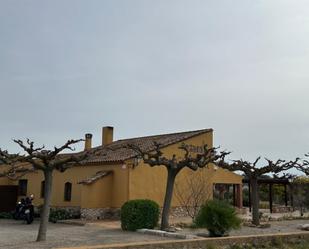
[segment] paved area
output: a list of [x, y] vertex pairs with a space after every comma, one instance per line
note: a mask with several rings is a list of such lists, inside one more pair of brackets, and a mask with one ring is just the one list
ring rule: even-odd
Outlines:
[[8, 220], [0, 220], [0, 249], [39, 249], [75, 246], [88, 245], [107, 244], [133, 242], [143, 241], [164, 240], [165, 238], [150, 235], [146, 235], [133, 232], [125, 232], [120, 229], [119, 223], [111, 222], [88, 224], [84, 226], [69, 225], [63, 224], [56, 224], [50, 223], [48, 229], [47, 242], [34, 242], [36, 238], [38, 229], [38, 221], [36, 221], [30, 225], [22, 224], [22, 221]]
[[[47, 242], [33, 242], [35, 241], [38, 229], [38, 221], [36, 221], [30, 225], [22, 224], [22, 221], [8, 220], [0, 220], [0, 249], [44, 249], [62, 247], [68, 247], [88, 245], [111, 244], [120, 243], [137, 242], [154, 241], [169, 240], [169, 238], [160, 237], [152, 235], [142, 234], [134, 232], [125, 232], [120, 229], [120, 221], [100, 221], [89, 223], [83, 226], [80, 225], [56, 224], [49, 223]], [[238, 230], [232, 232], [229, 234], [233, 236], [242, 235], [269, 234], [274, 233], [279, 233], [300, 232], [296, 227], [300, 224], [308, 224], [309, 220], [286, 220], [282, 221], [273, 221], [270, 228], [256, 228], [245, 226]], [[188, 229], [183, 229], [180, 233], [188, 234], [207, 233], [205, 229], [196, 230]], [[170, 221], [177, 223], [179, 219], [173, 220]]]

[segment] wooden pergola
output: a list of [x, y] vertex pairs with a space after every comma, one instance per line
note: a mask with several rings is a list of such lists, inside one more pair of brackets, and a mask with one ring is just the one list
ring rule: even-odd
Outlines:
[[[270, 213], [274, 212], [273, 211], [273, 185], [277, 184], [278, 185], [282, 185], [284, 186], [285, 206], [288, 206], [288, 200], [287, 187], [288, 185], [291, 189], [291, 185], [289, 179], [283, 178], [285, 179], [279, 178], [262, 178], [258, 179], [258, 185], [264, 184], [268, 184], [269, 186], [269, 205]], [[244, 178], [242, 182], [245, 183], [247, 183], [249, 188], [249, 209], [251, 213], [251, 191], [250, 180], [245, 178]], [[293, 200], [291, 197], [291, 206], [293, 206]]]

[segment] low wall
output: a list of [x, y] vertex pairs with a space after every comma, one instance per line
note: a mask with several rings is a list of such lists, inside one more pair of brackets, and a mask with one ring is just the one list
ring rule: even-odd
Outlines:
[[118, 208], [81, 208], [81, 218], [84, 219], [88, 220], [107, 219], [120, 219], [120, 209]]
[[284, 213], [293, 212], [293, 207], [287, 206], [273, 206], [272, 211], [274, 213]]
[[[51, 206], [51, 210], [65, 210], [70, 213], [71, 216], [75, 218], [80, 218], [81, 214], [81, 209], [80, 207], [72, 206], [67, 207], [61, 206]], [[35, 215], [38, 215], [39, 217], [42, 208], [42, 204], [41, 206], [35, 206], [34, 209]]]
[[209, 238], [186, 240], [175, 240], [165, 241], [143, 242], [136, 243], [118, 244], [107, 245], [85, 246], [80, 247], [60, 248], [57, 249], [112, 249], [116, 248], [123, 249], [200, 249], [207, 248], [207, 246], [213, 245], [217, 247], [236, 244], [244, 244], [249, 243], [256, 244], [260, 244], [280, 239], [284, 242], [291, 242], [294, 240], [303, 239], [309, 241], [309, 232], [293, 232], [295, 233], [277, 234], [258, 235], [244, 236], [236, 236], [217, 238]]
[[[88, 220], [107, 219], [120, 219], [120, 208], [81, 208], [80, 210], [81, 214], [81, 218]], [[188, 215], [186, 209], [182, 207], [174, 207], [170, 209], [170, 217], [187, 217]], [[162, 208], [161, 208], [160, 212], [161, 214], [162, 212]]]
[[[120, 219], [120, 208], [81, 208], [80, 211], [82, 220], [83, 219], [89, 220], [106, 219]], [[173, 207], [170, 209], [170, 213], [169, 217], [188, 217], [188, 213], [186, 209], [183, 207]], [[242, 209], [236, 209], [238, 213], [243, 214], [247, 213], [245, 208], [244, 208]], [[162, 209], [161, 207], [160, 214], [162, 214]]]
[[[184, 207], [178, 206], [180, 207], [171, 207], [170, 210], [170, 217], [188, 217], [188, 212], [185, 207]], [[236, 212], [239, 214], [243, 215], [247, 213], [247, 209], [245, 208], [239, 208], [235, 207]], [[191, 213], [193, 213], [193, 208], [190, 209]], [[161, 209], [161, 214], [162, 212], [162, 207]]]

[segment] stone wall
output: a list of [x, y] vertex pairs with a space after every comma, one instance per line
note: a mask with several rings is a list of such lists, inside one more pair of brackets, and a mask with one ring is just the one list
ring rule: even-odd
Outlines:
[[[170, 217], [186, 217], [188, 216], [188, 212], [187, 212], [186, 208], [182, 207], [174, 207], [170, 209]], [[162, 213], [162, 208], [161, 210], [161, 215]]]
[[[171, 207], [170, 213], [170, 217], [188, 217], [188, 212], [186, 208], [182, 207], [173, 207], [172, 209]], [[247, 213], [247, 212], [246, 208], [239, 208], [235, 207], [236, 211], [238, 214], [242, 214], [243, 215]], [[192, 210], [191, 209], [190, 213], [193, 213], [193, 207]], [[162, 210], [161, 208], [161, 212], [162, 214]]]
[[290, 206], [273, 206], [273, 213], [282, 213], [293, 212], [293, 208]]
[[[64, 210], [68, 211], [69, 214], [74, 218], [80, 218], [81, 214], [81, 208], [79, 207], [63, 207], [59, 206], [55, 207], [56, 206], [51, 206], [51, 210]], [[39, 216], [42, 208], [42, 205], [38, 206], [35, 206], [34, 208], [34, 212], [36, 216]]]
[[107, 219], [120, 219], [120, 209], [118, 208], [81, 208], [81, 218], [84, 219], [88, 220]]
[[[90, 220], [105, 219], [120, 219], [120, 208], [81, 208], [80, 210], [82, 219]], [[187, 217], [188, 215], [186, 209], [182, 207], [175, 207], [170, 209], [170, 217]], [[161, 208], [161, 212], [162, 214], [162, 210]]]
[[[109, 219], [120, 219], [120, 208], [90, 208], [70, 207], [50, 207], [55, 210], [62, 209], [67, 210], [72, 216], [76, 218], [80, 218], [88, 220]], [[168, 217], [188, 217], [188, 213], [185, 207], [173, 207], [170, 211], [170, 216]], [[244, 209], [237, 209], [238, 214], [239, 213], [244, 214], [246, 210]], [[35, 208], [36, 213], [39, 213], [40, 206]], [[160, 211], [161, 215], [162, 213], [162, 209]]]
[[81, 210], [80, 207], [51, 207], [52, 210], [65, 210], [70, 214], [72, 218], [77, 219], [75, 218], [80, 218], [81, 214]]

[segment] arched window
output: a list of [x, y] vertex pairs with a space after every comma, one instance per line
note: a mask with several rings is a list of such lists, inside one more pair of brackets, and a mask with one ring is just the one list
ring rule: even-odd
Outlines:
[[67, 201], [71, 201], [72, 185], [70, 182], [66, 182], [64, 188], [64, 200]]
[[41, 184], [41, 190], [40, 197], [43, 198], [44, 198], [45, 190], [45, 181], [42, 181]]

